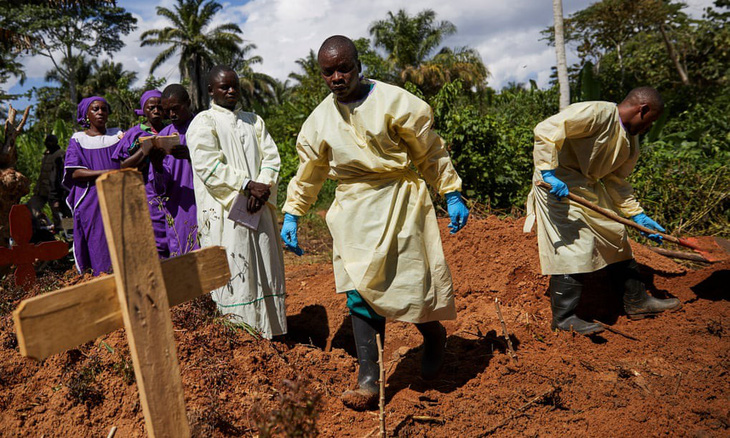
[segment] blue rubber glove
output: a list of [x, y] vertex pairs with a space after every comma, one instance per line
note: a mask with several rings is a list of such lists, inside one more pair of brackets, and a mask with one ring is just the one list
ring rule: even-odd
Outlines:
[[[645, 227], [658, 231], [665, 232], [666, 230], [644, 213], [640, 213], [629, 218], [636, 223]], [[648, 234], [644, 232], [641, 232], [641, 235], [654, 241], [662, 245], [663, 240], [661, 235], [655, 234]]]
[[454, 234], [466, 225], [469, 214], [469, 211], [459, 191], [453, 191], [445, 194], [448, 212], [451, 219], [450, 225], [448, 225], [451, 234]]
[[544, 181], [552, 186], [550, 193], [555, 195], [560, 202], [561, 198], [567, 196], [569, 192], [567, 185], [563, 181], [559, 179], [555, 176], [555, 170], [541, 170], [542, 177]]
[[298, 245], [297, 235], [298, 221], [299, 217], [288, 213], [285, 213], [284, 219], [281, 232], [281, 237], [287, 249], [299, 256], [303, 255], [304, 251]]

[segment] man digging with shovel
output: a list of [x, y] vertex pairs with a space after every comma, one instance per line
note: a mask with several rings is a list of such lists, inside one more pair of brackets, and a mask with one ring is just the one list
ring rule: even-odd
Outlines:
[[[637, 319], [682, 307], [678, 299], [657, 299], [647, 293], [629, 244], [626, 228], [594, 211], [565, 199], [570, 191], [602, 207], [616, 210], [637, 223], [653, 230], [664, 232], [663, 228], [645, 214], [626, 179], [637, 163], [639, 152], [638, 135], [647, 131], [663, 112], [663, 101], [659, 93], [649, 86], [633, 89], [620, 104], [605, 102], [578, 102], [535, 126], [533, 183], [544, 181], [552, 186], [550, 193], [534, 186], [527, 200], [528, 216], [523, 230], [528, 233], [537, 221], [537, 235], [542, 273], [550, 276], [550, 289], [553, 329], [572, 330], [587, 336], [603, 331], [603, 325], [585, 321], [577, 317], [574, 312], [579, 302], [586, 276], [607, 266], [614, 288], [622, 292], [625, 311], [630, 318]], [[645, 236], [661, 243], [661, 235], [650, 234]]]

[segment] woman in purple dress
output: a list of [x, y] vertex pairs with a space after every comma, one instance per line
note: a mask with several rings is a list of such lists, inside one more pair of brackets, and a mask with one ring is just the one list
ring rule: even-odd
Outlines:
[[144, 121], [125, 132], [125, 137], [118, 143], [112, 158], [117, 161], [122, 169], [127, 168], [137, 168], [142, 174], [145, 181], [145, 186], [156, 244], [159, 256], [165, 258], [169, 256], [169, 248], [166, 238], [166, 222], [164, 210], [164, 199], [156, 195], [149, 177], [150, 160], [160, 162], [165, 157], [161, 152], [150, 148], [148, 143], [143, 148], [140, 142], [141, 138], [156, 135], [165, 127], [163, 119], [163, 110], [161, 104], [161, 92], [157, 90], [148, 90], [142, 94], [140, 101], [140, 109], [135, 110], [136, 115], [145, 117]]
[[180, 146], [174, 148], [171, 155], [166, 155], [159, 166], [155, 161], [150, 167], [150, 178], [154, 183], [154, 189], [158, 198], [165, 199], [166, 233], [170, 256], [178, 256], [199, 248], [197, 232], [197, 214], [193, 184], [193, 173], [190, 160], [190, 156], [185, 139], [185, 134], [193, 118], [190, 106], [190, 98], [184, 87], [179, 84], [171, 84], [165, 88], [162, 94], [162, 106], [172, 123], [161, 131], [159, 135], [172, 135], [176, 133], [180, 136]]
[[73, 213], [74, 227], [73, 250], [77, 268], [81, 274], [90, 269], [95, 277], [103, 272], [110, 272], [112, 267], [101, 215], [95, 183], [96, 178], [107, 171], [119, 168], [119, 164], [112, 159], [112, 155], [123, 134], [119, 128], [105, 128], [111, 108], [103, 97], [94, 96], [84, 99], [79, 103], [77, 111], [77, 122], [86, 129], [72, 135], [66, 153], [63, 180], [64, 185], [70, 192], [67, 198], [67, 204]]

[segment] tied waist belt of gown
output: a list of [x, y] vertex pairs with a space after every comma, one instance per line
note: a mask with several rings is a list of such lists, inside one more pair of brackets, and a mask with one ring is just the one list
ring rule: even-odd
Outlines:
[[389, 183], [401, 180], [406, 180], [417, 181], [418, 179], [416, 172], [409, 168], [396, 169], [398, 170], [378, 172], [373, 172], [353, 173], [346, 176], [338, 175], [336, 179], [340, 185], [357, 184], [362, 183], [376, 185], [380, 185], [385, 183]]

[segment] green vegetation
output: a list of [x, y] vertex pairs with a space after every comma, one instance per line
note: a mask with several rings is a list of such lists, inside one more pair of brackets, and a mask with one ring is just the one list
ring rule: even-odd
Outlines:
[[[619, 101], [632, 88], [643, 84], [658, 87], [666, 101], [666, 114], [642, 140], [642, 155], [631, 180], [646, 211], [671, 231], [692, 234], [730, 234], [730, 118], [730, 50], [730, 0], [716, 0], [700, 20], [686, 16], [681, 3], [670, 0], [601, 0], [565, 19], [566, 40], [569, 50], [577, 50], [580, 62], [570, 67], [572, 101], [598, 100]], [[473, 48], [441, 46], [459, 30], [449, 21], [438, 21], [435, 12], [428, 10], [411, 15], [401, 10], [387, 13], [369, 27], [370, 37], [356, 40], [366, 76], [400, 85], [425, 99], [433, 106], [437, 130], [443, 136], [464, 182], [465, 196], [489, 210], [520, 215], [529, 188], [532, 170], [532, 129], [538, 122], [558, 111], [557, 82], [542, 90], [534, 84], [512, 84], [498, 91], [487, 86], [488, 70]], [[144, 33], [143, 45], [160, 45], [161, 51], [153, 66], [178, 54], [183, 82], [199, 91], [201, 76], [210, 65], [220, 62], [232, 65], [240, 73], [244, 106], [260, 114], [280, 148], [282, 163], [279, 203], [283, 203], [287, 183], [297, 170], [296, 135], [307, 116], [329, 92], [320, 76], [314, 49], [297, 61], [298, 68], [284, 83], [254, 70], [262, 58], [253, 54], [256, 46], [239, 38], [236, 24], [205, 27], [221, 6], [213, 0], [177, 0], [173, 9], [158, 8], [158, 14], [168, 19], [170, 27]], [[77, 41], [78, 47], [63, 58], [47, 77], [55, 85], [33, 90], [39, 103], [31, 129], [19, 138], [19, 170], [34, 180], [40, 163], [43, 136], [53, 130], [64, 144], [71, 135], [75, 97], [68, 94], [72, 87], [79, 94], [100, 93], [110, 100], [115, 110], [109, 123], [127, 127], [137, 122], [132, 113], [141, 90], [163, 84], [151, 76], [142, 88], [130, 88], [137, 76], [110, 62], [89, 61], [89, 42]], [[15, 52], [6, 45], [1, 47], [0, 77], [24, 75]], [[326, 182], [315, 209], [327, 208], [334, 196], [335, 182]], [[112, 28], [119, 36], [135, 25], [128, 20], [126, 26]], [[78, 21], [77, 8], [60, 11]], [[30, 36], [44, 35], [35, 23]], [[545, 29], [547, 42], [552, 43], [552, 29]], [[114, 7], [114, 16], [126, 17], [125, 12]], [[103, 51], [118, 50], [113, 44]], [[0, 28], [14, 25], [0, 22]], [[193, 32], [197, 39], [185, 37]]]

